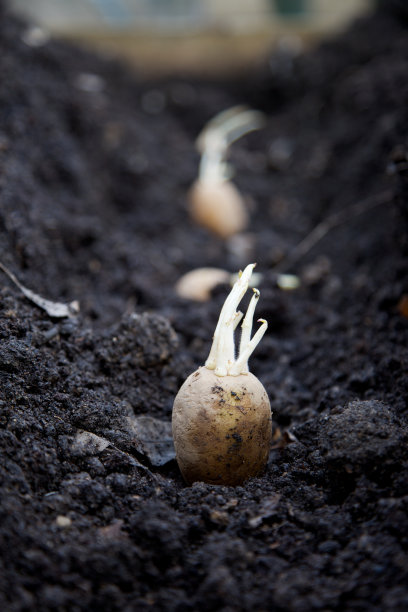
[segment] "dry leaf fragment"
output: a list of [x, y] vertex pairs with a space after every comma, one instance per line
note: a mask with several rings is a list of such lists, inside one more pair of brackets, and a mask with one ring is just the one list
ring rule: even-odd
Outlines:
[[75, 316], [80, 311], [79, 302], [76, 300], [67, 304], [58, 302], [54, 302], [42, 297], [24, 286], [20, 282], [16, 277], [5, 265], [0, 262], [0, 268], [21, 291], [25, 296], [28, 299], [46, 312], [50, 317], [57, 318], [62, 318]]
[[102, 437], [90, 432], [83, 430], [79, 430], [76, 435], [71, 446], [71, 449], [74, 455], [79, 456], [93, 456], [102, 452], [112, 444], [109, 441]]

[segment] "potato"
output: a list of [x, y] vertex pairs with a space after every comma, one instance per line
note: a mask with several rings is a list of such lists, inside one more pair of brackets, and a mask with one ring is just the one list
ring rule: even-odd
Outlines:
[[268, 396], [261, 382], [251, 373], [234, 376], [217, 376], [214, 371], [201, 366], [197, 371], [190, 375], [180, 389], [175, 399], [173, 411], [173, 435], [177, 459], [182, 475], [188, 484], [198, 481], [224, 485], [238, 485], [262, 471], [267, 463], [271, 439], [271, 411]]
[[238, 355], [235, 350], [234, 333], [244, 314], [236, 310], [248, 287], [250, 278], [255, 264], [250, 264], [239, 275], [224, 304], [214, 333], [212, 346], [205, 365], [189, 376], [180, 389], [174, 401], [172, 421], [173, 435], [177, 461], [184, 479], [189, 484], [200, 480], [212, 484], [237, 485], [258, 474], [267, 464], [271, 438], [271, 411], [268, 396], [260, 381], [248, 369], [248, 359], [262, 338], [267, 328], [267, 321], [260, 319], [261, 325], [251, 339], [254, 311], [260, 296], [259, 290], [255, 288], [242, 323], [242, 329]]
[[197, 301], [206, 301], [210, 298], [212, 290], [218, 285], [224, 283], [228, 283], [231, 277], [231, 274], [225, 270], [217, 268], [204, 267], [195, 269], [183, 275], [178, 281], [175, 287], [176, 293], [181, 297]]
[[190, 213], [194, 221], [220, 237], [225, 239], [245, 229], [248, 225], [249, 219], [243, 197], [233, 183], [227, 180], [214, 182], [202, 180], [197, 180], [193, 185], [189, 193]]
[[265, 124], [265, 117], [262, 113], [240, 105], [225, 110], [213, 117], [204, 127], [197, 140], [197, 147], [201, 155], [198, 178], [193, 184], [188, 195], [190, 213], [195, 222], [211, 231], [224, 240], [243, 230], [248, 226], [249, 217], [243, 197], [235, 185], [229, 180], [232, 175], [232, 168], [225, 160], [231, 144], [249, 132], [262, 128]]

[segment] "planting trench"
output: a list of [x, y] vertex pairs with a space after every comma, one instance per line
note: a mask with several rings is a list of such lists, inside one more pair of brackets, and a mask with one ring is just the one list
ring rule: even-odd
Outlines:
[[[408, 32], [404, 14], [382, 11], [355, 24], [341, 36], [302, 56], [272, 55], [265, 67], [239, 81], [215, 82], [178, 78], [146, 83], [120, 65], [54, 40], [35, 48], [27, 46], [27, 27], [0, 8], [0, 261], [29, 289], [55, 302], [79, 301], [80, 313], [58, 320], [28, 300], [3, 272], [0, 285], [0, 484], [0, 599], [3, 610], [299, 610], [402, 610], [408, 608], [407, 295]], [[268, 392], [273, 410], [274, 439], [266, 472], [239, 487], [185, 486], [175, 462], [169, 426], [173, 399], [184, 379], [206, 359], [227, 285], [217, 286], [208, 302], [197, 303], [178, 297], [173, 287], [182, 274], [196, 267], [215, 266], [235, 271], [255, 260], [262, 275], [259, 315], [269, 321], [269, 329], [249, 364]], [[234, 144], [230, 158], [236, 170], [234, 181], [246, 198], [252, 219], [245, 235], [224, 242], [194, 224], [188, 216], [186, 194], [197, 173], [198, 157], [193, 141], [204, 124], [219, 111], [243, 102], [266, 113], [267, 126]], [[300, 277], [298, 290], [282, 291], [275, 282], [279, 267]], [[299, 255], [296, 246], [322, 221], [327, 234]], [[158, 94], [165, 104], [153, 112], [148, 103]]]

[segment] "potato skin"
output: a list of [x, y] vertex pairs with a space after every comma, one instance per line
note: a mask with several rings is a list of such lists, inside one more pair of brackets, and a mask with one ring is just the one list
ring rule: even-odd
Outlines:
[[189, 193], [190, 211], [192, 217], [196, 223], [208, 229], [222, 238], [226, 239], [235, 234], [244, 230], [247, 226], [249, 221], [248, 216], [243, 198], [238, 190], [232, 182], [228, 181], [217, 183], [206, 182], [198, 180], [193, 185]]
[[197, 371], [190, 375], [180, 389], [174, 401], [172, 423], [177, 462], [185, 480], [189, 485], [196, 481], [224, 485], [238, 485], [259, 473], [266, 465], [269, 453], [272, 433], [271, 424], [272, 420], [270, 404], [266, 391], [258, 379], [250, 373], [237, 376], [215, 376], [214, 371], [201, 366]]

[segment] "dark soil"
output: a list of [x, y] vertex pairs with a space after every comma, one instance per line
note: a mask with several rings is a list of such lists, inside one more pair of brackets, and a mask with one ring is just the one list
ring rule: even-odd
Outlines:
[[[27, 45], [26, 26], [0, 11], [0, 259], [27, 287], [52, 300], [81, 302], [80, 315], [66, 320], [54, 319], [28, 301], [3, 273], [0, 285], [1, 552], [0, 601], [2, 611], [68, 611], [341, 610], [408, 610], [408, 381], [406, 376], [408, 361], [408, 33], [405, 13], [379, 13], [355, 24], [347, 33], [304, 56], [295, 57], [288, 51], [273, 55], [264, 69], [233, 82], [196, 82], [180, 78], [145, 84], [118, 64], [55, 41], [35, 48]], [[168, 431], [173, 399], [184, 378], [205, 360], [227, 286], [217, 288], [210, 303], [197, 304], [177, 297], [173, 286], [181, 274], [195, 267], [213, 265], [234, 271], [254, 260], [263, 276], [259, 312], [271, 325], [250, 366], [268, 390], [274, 414], [274, 443], [266, 473], [240, 487], [185, 486], [169, 448]], [[225, 243], [192, 224], [187, 214], [186, 193], [198, 170], [194, 139], [206, 120], [222, 109], [243, 102], [266, 111], [268, 126], [234, 145], [231, 158], [237, 170], [235, 182], [250, 200], [251, 225], [245, 237]], [[299, 259], [287, 255], [316, 224], [336, 213], [344, 220]], [[285, 293], [276, 287], [276, 265], [298, 274], [303, 282], [299, 290]], [[366, 210], [357, 215], [343, 211], [362, 203]]]

